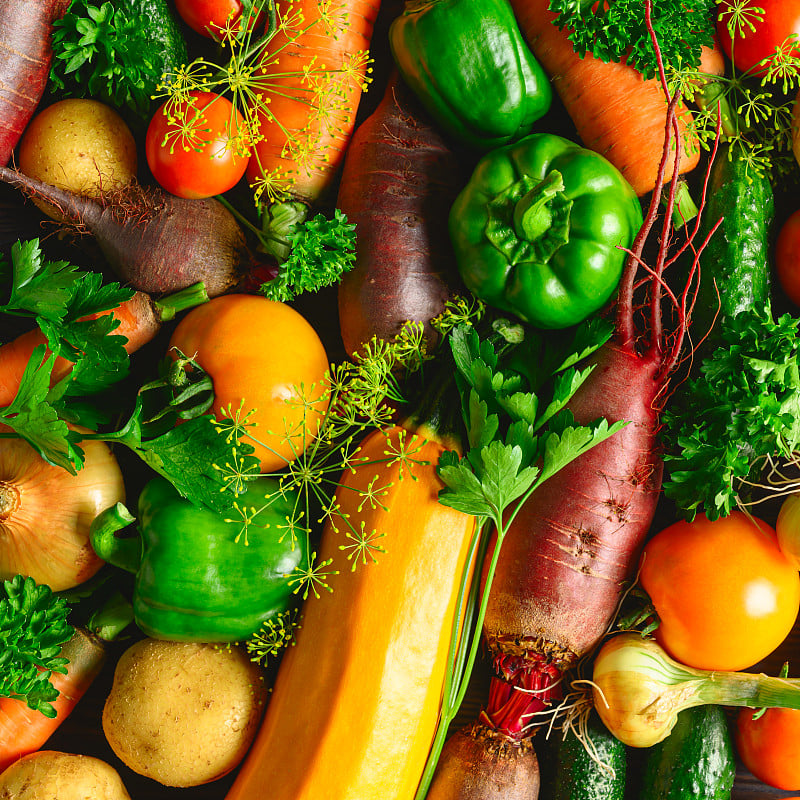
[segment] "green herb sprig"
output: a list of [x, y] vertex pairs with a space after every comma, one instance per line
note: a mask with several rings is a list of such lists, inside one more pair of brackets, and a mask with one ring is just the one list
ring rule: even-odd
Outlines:
[[468, 437], [468, 450], [463, 457], [450, 450], [441, 455], [437, 471], [445, 486], [438, 495], [441, 503], [476, 517], [479, 521], [472, 552], [486, 552], [489, 534], [494, 530], [498, 539], [485, 571], [486, 576], [483, 591], [478, 591], [481, 570], [477, 570], [470, 587], [468, 572], [461, 577], [457, 618], [467, 621], [462, 626], [455, 625], [451, 638], [441, 714], [431, 751], [415, 798], [425, 798], [450, 725], [464, 699], [479, 648], [490, 589], [504, 537], [517, 512], [536, 489], [566, 465], [620, 430], [627, 423], [599, 420], [587, 426], [578, 426], [565, 406], [592, 370], [576, 368], [579, 357], [591, 354], [612, 336], [612, 326], [596, 321], [579, 328], [576, 337], [567, 347], [549, 353], [542, 337], [527, 337], [517, 364], [545, 364], [525, 375], [501, 357], [495, 345], [488, 339], [481, 340], [474, 329], [459, 327], [452, 330], [451, 343], [462, 400], [462, 414]]
[[143, 117], [149, 113], [154, 95], [165, 70], [176, 67], [187, 58], [186, 44], [177, 33], [170, 36], [169, 53], [148, 14], [131, 3], [123, 4], [108, 2], [96, 3], [91, 0], [73, 0], [64, 16], [55, 22], [52, 42], [53, 58], [50, 76], [50, 88], [63, 96], [90, 97], [104, 101], [118, 108], [126, 107]]
[[754, 487], [762, 482], [761, 473], [768, 461], [779, 458], [793, 459], [800, 442], [800, 340], [798, 333], [799, 320], [787, 314], [774, 321], [769, 308], [747, 310], [722, 322], [720, 347], [701, 365], [701, 376], [689, 381], [675, 397], [663, 416], [668, 476], [663, 489], [690, 520], [701, 511], [713, 520], [726, 515], [739, 504], [745, 502]]
[[343, 274], [353, 268], [356, 256], [355, 249], [356, 242], [355, 225], [348, 222], [345, 214], [337, 207], [331, 220], [320, 213], [310, 219], [299, 222], [286, 237], [290, 250], [275, 279], [262, 285], [259, 291], [269, 299], [285, 302], [290, 301], [303, 292], [313, 292], [338, 282]]
[[53, 672], [66, 674], [67, 659], [60, 656], [61, 648], [73, 635], [74, 630], [67, 622], [69, 607], [65, 601], [53, 594], [48, 586], [36, 583], [32, 578], [19, 575], [4, 582], [0, 596], [0, 696], [13, 698], [25, 702], [27, 706], [49, 718], [57, 716], [52, 703], [60, 693], [49, 681]]
[[[657, 74], [658, 68], [655, 50], [645, 22], [644, 4], [639, 0], [550, 0], [549, 8], [558, 15], [555, 24], [562, 29], [567, 29], [576, 52], [583, 56], [588, 52], [602, 61], [627, 62], [649, 78]], [[716, 11], [716, 0], [659, 0], [653, 7], [652, 19], [664, 62], [676, 69], [688, 67], [697, 69], [702, 46], [711, 46], [713, 42], [713, 21]]]

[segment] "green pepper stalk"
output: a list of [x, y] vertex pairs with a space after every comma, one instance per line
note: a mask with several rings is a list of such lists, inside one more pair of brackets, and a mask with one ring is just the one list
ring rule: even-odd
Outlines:
[[654, 640], [642, 637], [637, 633], [623, 633], [613, 637], [604, 644], [595, 659], [592, 679], [594, 706], [607, 727], [619, 740], [632, 747], [650, 747], [665, 739], [671, 733], [681, 710], [702, 705], [746, 706], [751, 708], [780, 707], [800, 709], [800, 679], [785, 679], [750, 673], [700, 670], [686, 666], [672, 659]]

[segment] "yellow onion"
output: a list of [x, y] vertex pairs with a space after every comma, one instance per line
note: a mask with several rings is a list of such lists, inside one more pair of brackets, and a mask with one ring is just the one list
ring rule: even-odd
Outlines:
[[0, 579], [6, 580], [17, 574], [28, 575], [58, 591], [76, 586], [94, 575], [103, 563], [92, 549], [89, 538], [90, 523], [101, 511], [125, 499], [123, 479], [117, 461], [106, 444], [98, 441], [81, 442], [85, 455], [84, 467], [74, 476], [61, 467], [49, 465], [26, 441], [19, 439], [1, 439], [0, 444]]
[[673, 659], [652, 639], [643, 638], [637, 633], [625, 633], [610, 638], [603, 646], [595, 659], [592, 678], [594, 706], [609, 731], [622, 742], [632, 747], [649, 747], [667, 738], [676, 722], [679, 712], [690, 707], [707, 704], [734, 706], [800, 708], [800, 680], [771, 677], [753, 673], [700, 670], [683, 665]]

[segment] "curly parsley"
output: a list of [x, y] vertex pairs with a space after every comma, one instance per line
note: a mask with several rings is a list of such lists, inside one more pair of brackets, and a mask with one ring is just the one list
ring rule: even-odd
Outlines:
[[663, 416], [665, 441], [670, 451], [664, 456], [670, 473], [663, 488], [690, 519], [702, 511], [711, 519], [727, 515], [751, 486], [759, 482], [764, 465], [773, 457], [792, 457], [800, 442], [800, 321], [787, 314], [773, 321], [769, 310], [752, 309], [722, 322], [722, 343], [701, 366], [701, 377], [689, 381]]
[[[645, 21], [645, 5], [639, 0], [550, 0], [549, 8], [558, 15], [555, 24], [562, 29], [568, 29], [575, 51], [583, 57], [588, 52], [602, 61], [627, 61], [648, 78], [657, 73], [656, 55]], [[712, 46], [717, 0], [661, 0], [653, 4], [652, 21], [665, 64], [675, 68], [696, 67], [700, 64], [701, 46]]]

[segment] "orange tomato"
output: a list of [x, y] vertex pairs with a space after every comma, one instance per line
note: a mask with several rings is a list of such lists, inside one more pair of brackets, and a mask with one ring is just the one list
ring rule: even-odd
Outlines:
[[692, 667], [710, 670], [739, 670], [751, 666], [772, 652], [790, 632], [800, 608], [800, 578], [796, 566], [780, 551], [775, 530], [761, 520], [751, 521], [743, 512], [736, 511], [711, 523], [704, 515], [691, 522], [680, 521], [659, 532], [645, 547], [640, 577], [641, 585], [650, 596], [661, 621], [655, 637], [674, 659]]
[[800, 710], [781, 708], [769, 709], [757, 719], [753, 719], [754, 709], [744, 707], [737, 716], [735, 738], [737, 751], [748, 770], [761, 781], [773, 787], [785, 790], [800, 790]]
[[215, 397], [213, 408], [215, 414], [235, 414], [241, 405], [240, 418], [254, 424], [245, 440], [254, 446], [264, 472], [281, 470], [298, 456], [313, 440], [328, 406], [326, 376], [328, 361], [324, 346], [312, 326], [290, 306], [255, 295], [233, 294], [220, 296], [192, 310], [180, 321], [169, 343], [194, 360], [212, 377]]

